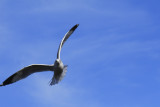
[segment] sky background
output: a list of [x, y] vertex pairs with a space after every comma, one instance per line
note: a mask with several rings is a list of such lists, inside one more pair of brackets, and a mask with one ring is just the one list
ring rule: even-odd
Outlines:
[[22, 68], [31, 64], [53, 64], [56, 57], [59, 44], [64, 35], [70, 28], [76, 24], [80, 24], [79, 26], [73, 34], [64, 45], [61, 52], [61, 58], [64, 64], [68, 64], [68, 71], [64, 79], [57, 85], [53, 86], [49, 86], [49, 82], [53, 76], [53, 72], [44, 72], [34, 74], [25, 79], [11, 85], [0, 87], [0, 106], [3, 107], [80, 107], [160, 107], [160, 12], [159, 0], [0, 0], [0, 81], [1, 83], [8, 77]]

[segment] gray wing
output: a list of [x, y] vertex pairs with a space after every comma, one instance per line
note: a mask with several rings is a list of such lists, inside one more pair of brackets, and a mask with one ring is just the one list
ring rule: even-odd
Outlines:
[[47, 65], [35, 64], [33, 65], [32, 65], [25, 67], [12, 75], [3, 82], [0, 86], [4, 86], [15, 82], [25, 78], [30, 75], [36, 72], [47, 71], [53, 71], [54, 70], [54, 66], [52, 65]]
[[60, 59], [60, 52], [62, 47], [64, 43], [70, 36], [75, 30], [79, 25], [80, 24], [77, 24], [71, 28], [65, 35], [62, 40], [59, 46], [59, 48], [57, 54], [57, 59]]

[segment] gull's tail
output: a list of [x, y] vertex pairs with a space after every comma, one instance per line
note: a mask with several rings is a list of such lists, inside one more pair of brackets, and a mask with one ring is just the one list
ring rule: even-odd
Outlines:
[[62, 73], [57, 75], [55, 73], [50, 83], [51, 86], [57, 84], [62, 80], [65, 75], [67, 71], [67, 65], [65, 65], [63, 69]]

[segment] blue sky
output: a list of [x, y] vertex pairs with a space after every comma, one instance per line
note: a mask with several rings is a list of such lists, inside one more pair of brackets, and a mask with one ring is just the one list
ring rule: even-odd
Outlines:
[[57, 1], [53, 0], [0, 0], [0, 78], [0, 82], [3, 82], [6, 78], [20, 69], [31, 64], [53, 64], [56, 57], [58, 46], [65, 33], [75, 24], [81, 24], [74, 33], [63, 46], [61, 54], [61, 58], [64, 64], [68, 64], [68, 71], [64, 79], [57, 85], [50, 87], [49, 82], [52, 77], [53, 73], [51, 72], [36, 73], [21, 81], [5, 87], [0, 87], [0, 103], [2, 107], [36, 107], [89, 107], [159, 107], [160, 105], [160, 48], [160, 15], [159, 13], [160, 9], [158, 0], [100, 0], [61, 0]]

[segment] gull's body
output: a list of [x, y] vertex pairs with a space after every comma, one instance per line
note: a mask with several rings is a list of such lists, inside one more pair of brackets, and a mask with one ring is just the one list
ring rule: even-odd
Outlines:
[[70, 36], [75, 30], [79, 25], [77, 24], [74, 26], [66, 33], [59, 46], [57, 54], [57, 58], [54, 63], [55, 64], [50, 65], [36, 64], [35, 64], [25, 67], [12, 75], [3, 82], [0, 86], [4, 86], [15, 82], [25, 78], [32, 74], [37, 72], [48, 71], [53, 71], [54, 73], [53, 77], [51, 81], [50, 85], [54, 85], [58, 83], [60, 81], [61, 81], [65, 74], [67, 70], [67, 65], [64, 65], [60, 59], [60, 55], [61, 49], [64, 43]]

